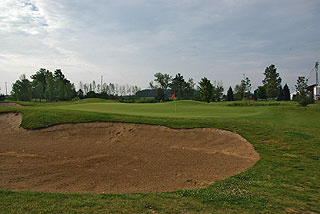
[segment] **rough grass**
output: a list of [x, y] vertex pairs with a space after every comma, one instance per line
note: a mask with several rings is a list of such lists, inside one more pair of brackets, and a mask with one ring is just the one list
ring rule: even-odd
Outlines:
[[227, 106], [228, 103], [217, 103], [209, 104], [190, 101], [177, 101], [177, 113], [174, 112], [174, 103], [146, 104], [125, 104], [100, 100], [85, 100], [75, 103], [69, 102], [45, 104], [38, 104], [34, 106], [16, 107], [0, 107], [0, 112], [13, 111], [19, 111], [23, 113], [23, 120], [22, 124], [23, 128], [36, 129], [62, 123], [69, 123], [99, 121], [110, 121], [158, 124], [176, 128], [213, 127], [230, 130], [238, 133], [250, 141], [259, 153], [261, 160], [252, 168], [240, 174], [216, 183], [206, 188], [168, 193], [136, 194], [68, 194], [0, 191], [0, 207], [1, 213], [291, 213], [320, 213], [320, 131], [320, 107], [319, 103], [306, 108], [300, 107], [293, 103], [280, 102], [280, 105], [246, 106]]

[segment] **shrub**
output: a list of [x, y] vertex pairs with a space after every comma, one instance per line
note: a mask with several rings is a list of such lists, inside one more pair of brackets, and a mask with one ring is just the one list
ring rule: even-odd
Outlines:
[[315, 103], [314, 102], [314, 101], [311, 95], [307, 94], [303, 94], [305, 95], [297, 95], [296, 99], [300, 105], [304, 107], [308, 105], [309, 104]]
[[4, 101], [6, 98], [6, 96], [1, 94], [0, 95], [0, 101]]
[[78, 97], [76, 97], [72, 99], [72, 102], [75, 102], [80, 100], [80, 98]]

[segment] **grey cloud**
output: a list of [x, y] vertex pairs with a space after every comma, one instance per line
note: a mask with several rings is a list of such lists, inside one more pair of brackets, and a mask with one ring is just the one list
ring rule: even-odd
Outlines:
[[[320, 4], [315, 0], [301, 1], [297, 0], [271, 1], [244, 1], [234, 0], [214, 1], [210, 0], [160, 1], [134, 0], [130, 1], [48, 0], [20, 1], [16, 0], [4, 7], [0, 7], [0, 12], [7, 10], [6, 14], [14, 14], [24, 3], [24, 12], [19, 12], [16, 19], [0, 17], [0, 35], [6, 39], [0, 41], [0, 53], [17, 57], [21, 65], [10, 65], [9, 61], [3, 63], [18, 77], [24, 69], [40, 69], [36, 67], [41, 64], [53, 69], [57, 67], [61, 68], [70, 75], [70, 79], [76, 83], [86, 79], [90, 80], [97, 79], [102, 75], [107, 76], [106, 81], [128, 82], [146, 87], [155, 72], [165, 72], [173, 75], [179, 72], [186, 77], [192, 77], [198, 82], [203, 75], [213, 80], [222, 80], [225, 88], [238, 84], [244, 73], [251, 78], [255, 86], [261, 84], [264, 68], [272, 63], [276, 65], [285, 82], [293, 86], [297, 77], [313, 66], [314, 61], [319, 59], [318, 48], [320, 44], [318, 23]], [[0, 77], [4, 78], [7, 71], [0, 69]]]

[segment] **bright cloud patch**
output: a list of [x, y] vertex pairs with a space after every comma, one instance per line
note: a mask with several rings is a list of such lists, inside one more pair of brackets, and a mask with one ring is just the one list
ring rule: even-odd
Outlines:
[[40, 15], [39, 9], [33, 1], [27, 0], [29, 1], [23, 0], [2, 0], [0, 6], [0, 30], [7, 32], [23, 32], [28, 34], [35, 35], [40, 33], [46, 30], [47, 24], [45, 18]]

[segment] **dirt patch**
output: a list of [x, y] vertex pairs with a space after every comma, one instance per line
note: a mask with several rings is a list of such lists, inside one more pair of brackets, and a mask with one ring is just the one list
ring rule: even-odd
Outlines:
[[260, 157], [251, 144], [235, 133], [211, 128], [183, 129], [176, 130], [161, 126], [156, 126], [120, 123], [84, 123], [59, 125], [52, 127], [34, 131], [18, 128], [21, 121], [21, 114], [0, 114], [0, 189], [43, 191], [47, 192], [110, 193], [124, 193], [169, 191], [202, 187], [239, 173], [254, 165]]
[[15, 103], [0, 103], [0, 106], [11, 107], [19, 107], [22, 105]]

